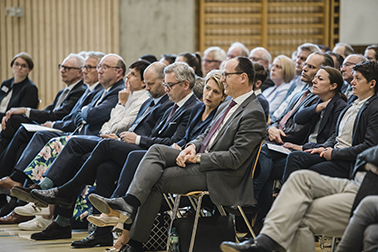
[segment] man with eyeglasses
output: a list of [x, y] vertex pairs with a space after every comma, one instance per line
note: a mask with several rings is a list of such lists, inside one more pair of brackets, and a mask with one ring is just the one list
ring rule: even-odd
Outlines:
[[348, 99], [352, 96], [353, 92], [353, 88], [351, 84], [350, 84], [353, 79], [353, 68], [356, 64], [367, 61], [367, 60], [363, 55], [359, 54], [352, 54], [348, 56], [347, 56], [343, 62], [343, 63], [340, 70], [342, 74], [344, 80], [344, 84], [341, 90], [347, 97]]
[[269, 76], [270, 76], [269, 70], [272, 58], [271, 55], [265, 48], [261, 47], [257, 47], [253, 49], [252, 49], [249, 55], [249, 59], [253, 62], [255, 62], [259, 63], [264, 66], [264, 68], [267, 72], [267, 78], [263, 83], [261, 86], [261, 91], [263, 91], [269, 87], [274, 86], [274, 84], [272, 80], [271, 80]]
[[215, 46], [214, 47], [210, 47], [205, 50], [203, 55], [202, 62], [204, 72], [204, 76], [205, 76], [212, 70], [216, 69], [220, 69], [220, 66], [223, 61], [226, 60], [226, 54], [224, 50], [219, 47]]
[[61, 80], [65, 83], [67, 87], [57, 93], [53, 103], [48, 106], [43, 110], [34, 109], [25, 107], [13, 108], [8, 111], [2, 121], [2, 127], [0, 145], [0, 154], [7, 147], [16, 132], [21, 125], [21, 123], [27, 123], [42, 124], [48, 121], [54, 121], [59, 120], [68, 114], [88, 87], [82, 81], [83, 76], [82, 71], [80, 66], [84, 64], [84, 58], [83, 58], [77, 54], [69, 54], [59, 66], [61, 76]]

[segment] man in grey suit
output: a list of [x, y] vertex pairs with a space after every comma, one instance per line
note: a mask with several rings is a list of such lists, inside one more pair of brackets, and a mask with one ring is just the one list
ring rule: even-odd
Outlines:
[[253, 91], [254, 71], [251, 61], [244, 57], [238, 57], [228, 61], [222, 74], [222, 81], [225, 87], [225, 93], [233, 98], [220, 109], [213, 122], [205, 132], [189, 144], [182, 151], [161, 145], [155, 145], [151, 147], [140, 164], [127, 193], [123, 198], [106, 199], [98, 195], [92, 194], [89, 199], [97, 209], [106, 214], [113, 210], [113, 217], [93, 216], [89, 219], [100, 226], [111, 225], [118, 222], [132, 223], [138, 209], [138, 215], [133, 223], [130, 233], [131, 239], [122, 251], [131, 251], [135, 252], [142, 251], [142, 242], [148, 238], [154, 219], [160, 208], [163, 193], [175, 193], [180, 194], [195, 190], [208, 190], [212, 201], [216, 204], [227, 205], [250, 205], [256, 203], [253, 194], [253, 186], [251, 176], [251, 167], [260, 143], [264, 138], [266, 134], [264, 113]]

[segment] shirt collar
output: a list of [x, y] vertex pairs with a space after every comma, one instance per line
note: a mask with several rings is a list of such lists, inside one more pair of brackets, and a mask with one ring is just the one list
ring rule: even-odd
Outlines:
[[239, 105], [241, 105], [248, 97], [254, 93], [254, 92], [252, 89], [251, 91], [244, 94], [234, 99], [233, 100]]
[[189, 94], [182, 99], [175, 104], [177, 104], [179, 108], [183, 105], [184, 105], [187, 100], [195, 93], [191, 92]]
[[96, 83], [90, 86], [88, 84], [89, 91], [93, 91], [99, 83], [100, 82], [96, 82]]

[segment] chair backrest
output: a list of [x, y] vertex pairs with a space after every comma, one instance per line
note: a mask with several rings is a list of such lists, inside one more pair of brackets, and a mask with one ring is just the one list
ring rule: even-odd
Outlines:
[[259, 146], [258, 153], [257, 151], [256, 158], [254, 164], [252, 168], [252, 180], [254, 177], [255, 172], [258, 162], [258, 161], [260, 154], [263, 143], [263, 142], [262, 140]]

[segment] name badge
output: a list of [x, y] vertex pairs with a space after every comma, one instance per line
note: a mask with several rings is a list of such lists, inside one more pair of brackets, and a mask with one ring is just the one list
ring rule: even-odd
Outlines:
[[7, 93], [9, 89], [8, 87], [4, 86], [0, 89], [4, 92]]

